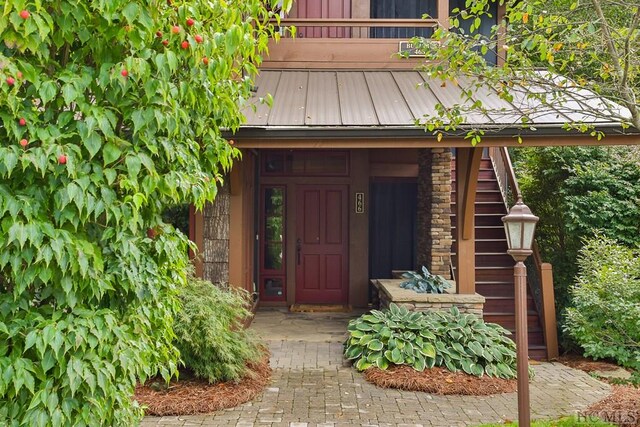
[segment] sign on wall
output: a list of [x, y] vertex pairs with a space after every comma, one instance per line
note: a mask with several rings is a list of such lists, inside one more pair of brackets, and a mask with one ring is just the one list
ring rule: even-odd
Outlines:
[[399, 54], [406, 57], [424, 57], [424, 52], [418, 49], [412, 42], [408, 41], [399, 41]]
[[355, 213], [357, 214], [361, 214], [365, 213], [365, 193], [361, 192], [357, 192], [356, 194], [355, 192]]

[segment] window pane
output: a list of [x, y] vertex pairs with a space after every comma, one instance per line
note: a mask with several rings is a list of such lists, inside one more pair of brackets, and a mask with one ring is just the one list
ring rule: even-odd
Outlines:
[[264, 295], [268, 297], [280, 297], [284, 295], [284, 286], [283, 279], [279, 278], [265, 278], [264, 281]]
[[[371, 18], [406, 19], [421, 19], [425, 13], [432, 17], [437, 17], [436, 0], [371, 0]], [[371, 28], [371, 38], [410, 38], [415, 36], [430, 37], [433, 32], [431, 28]]]
[[279, 242], [283, 241], [284, 230], [283, 217], [281, 216], [274, 216], [270, 217], [267, 217], [265, 221], [265, 241]]
[[348, 169], [347, 162], [347, 157], [342, 153], [319, 155], [317, 156], [311, 155], [307, 157], [305, 165], [305, 172], [310, 175], [317, 174], [346, 174]]
[[265, 173], [285, 173], [285, 166], [283, 153], [267, 153], [265, 160]]
[[283, 264], [283, 243], [265, 243], [264, 260], [264, 270], [282, 270]]
[[282, 216], [284, 211], [284, 188], [266, 188], [265, 191], [265, 214], [267, 217], [272, 216]]

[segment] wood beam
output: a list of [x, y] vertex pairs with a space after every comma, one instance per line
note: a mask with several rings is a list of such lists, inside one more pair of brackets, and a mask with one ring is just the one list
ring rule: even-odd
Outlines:
[[190, 205], [189, 210], [189, 239], [197, 245], [197, 253], [189, 252], [194, 265], [196, 277], [203, 278], [203, 266], [202, 253], [204, 249], [204, 221], [203, 212], [196, 210], [195, 206]]
[[442, 28], [449, 29], [449, 11], [450, 9], [449, 4], [449, 0], [438, 0], [437, 5], [437, 16], [439, 24]]
[[229, 285], [237, 287], [244, 287], [243, 278], [244, 257], [243, 256], [243, 245], [244, 227], [249, 225], [243, 224], [243, 211], [244, 207], [242, 179], [244, 166], [243, 162], [236, 162], [231, 171], [229, 179], [230, 189], [229, 233], [229, 257], [228, 261], [229, 269]]
[[471, 148], [467, 147], [456, 150], [456, 228], [457, 255], [456, 260], [456, 270], [457, 292], [461, 294], [475, 294], [475, 288], [475, 196], [482, 152], [482, 148]]
[[[444, 147], [459, 148], [470, 148], [470, 143], [468, 139], [452, 137], [446, 138], [439, 142], [434, 138], [382, 138], [378, 139], [364, 138], [349, 138], [345, 132], [345, 138], [296, 138], [286, 139], [246, 138], [236, 137], [236, 148], [253, 148], [290, 149], [302, 148], [309, 149], [335, 149], [358, 148], [440, 148]], [[546, 136], [523, 136], [524, 143], [519, 143], [515, 137], [494, 137], [484, 136], [480, 147], [524, 147], [569, 146], [640, 145], [640, 135], [608, 135], [599, 141], [587, 135], [579, 135], [562, 137]]]
[[550, 360], [557, 358], [559, 354], [555, 305], [552, 265], [544, 262], [541, 266], [541, 279], [543, 311], [543, 321], [545, 341], [547, 349], [547, 358]]

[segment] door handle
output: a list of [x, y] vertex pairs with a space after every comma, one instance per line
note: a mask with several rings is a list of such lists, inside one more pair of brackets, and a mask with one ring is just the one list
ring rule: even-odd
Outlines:
[[300, 238], [298, 238], [296, 242], [296, 248], [297, 260], [297, 264], [300, 265], [301, 261], [301, 257], [302, 243]]

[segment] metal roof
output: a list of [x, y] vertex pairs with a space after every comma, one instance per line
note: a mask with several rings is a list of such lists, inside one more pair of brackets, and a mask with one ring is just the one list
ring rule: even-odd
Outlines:
[[[334, 130], [344, 129], [383, 128], [416, 129], [416, 123], [426, 115], [434, 115], [438, 104], [450, 109], [480, 99], [486, 108], [486, 112], [473, 111], [463, 113], [464, 124], [491, 129], [519, 129], [523, 127], [522, 117], [527, 117], [529, 126], [545, 128], [561, 129], [563, 124], [569, 122], [582, 122], [596, 124], [600, 127], [620, 127], [619, 120], [614, 119], [616, 114], [628, 116], [627, 110], [584, 89], [566, 90], [562, 100], [556, 100], [552, 107], [542, 104], [539, 100], [526, 96], [527, 92], [535, 89], [522, 90], [512, 89], [513, 100], [509, 102], [500, 98], [494, 87], [478, 86], [468, 79], [460, 79], [454, 82], [429, 79], [424, 73], [417, 71], [376, 70], [372, 71], [282, 70], [263, 70], [255, 80], [256, 90], [244, 110], [247, 120], [242, 129], [299, 130], [313, 128], [317, 130], [324, 128]], [[273, 97], [272, 109], [258, 100], [268, 94]], [[610, 118], [605, 115], [589, 113], [595, 109], [613, 112]], [[463, 90], [473, 92], [471, 101], [463, 95]]]

